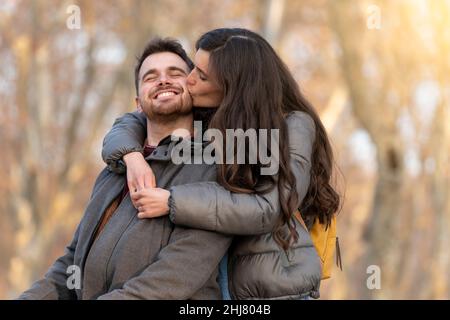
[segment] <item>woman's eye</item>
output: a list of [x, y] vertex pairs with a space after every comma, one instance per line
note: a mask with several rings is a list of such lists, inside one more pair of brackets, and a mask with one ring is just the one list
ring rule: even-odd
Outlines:
[[208, 79], [206, 78], [200, 74], [199, 76], [200, 80], [205, 81]]

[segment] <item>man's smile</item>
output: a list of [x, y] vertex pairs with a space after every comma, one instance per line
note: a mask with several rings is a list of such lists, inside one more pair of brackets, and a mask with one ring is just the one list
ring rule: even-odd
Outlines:
[[157, 99], [162, 100], [166, 98], [172, 97], [180, 94], [179, 90], [172, 89], [168, 89], [166, 90], [161, 90], [157, 92], [157, 93], [153, 95], [152, 99], [159, 100]]

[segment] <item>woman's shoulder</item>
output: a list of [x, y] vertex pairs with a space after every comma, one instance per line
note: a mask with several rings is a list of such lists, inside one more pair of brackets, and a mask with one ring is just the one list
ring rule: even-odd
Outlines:
[[[311, 146], [314, 141], [316, 137], [316, 128], [315, 123], [313, 119], [310, 115], [305, 112], [299, 111], [292, 111], [286, 116], [287, 132], [288, 130], [289, 142], [290, 146], [296, 150], [303, 150], [307, 146]], [[311, 150], [308, 151], [310, 154]]]
[[305, 112], [301, 111], [292, 111], [287, 114], [286, 118], [286, 122], [290, 131], [300, 127], [301, 128], [305, 128], [313, 132], [315, 132], [315, 125], [314, 121], [310, 115]]

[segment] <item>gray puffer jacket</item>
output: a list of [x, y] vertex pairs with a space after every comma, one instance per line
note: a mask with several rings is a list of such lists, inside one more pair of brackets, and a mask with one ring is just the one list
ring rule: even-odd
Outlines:
[[[173, 223], [190, 227], [237, 235], [229, 252], [228, 268], [230, 293], [233, 299], [296, 299], [308, 296], [318, 299], [321, 276], [321, 264], [309, 234], [300, 224], [296, 223], [299, 240], [286, 253], [277, 245], [271, 233], [274, 228], [280, 213], [280, 206], [277, 187], [264, 194], [243, 194], [230, 192], [216, 182], [199, 182], [174, 186], [170, 189], [171, 195], [169, 199], [170, 217]], [[286, 118], [289, 134], [290, 166], [295, 176], [300, 205], [309, 187], [312, 147], [315, 137], [314, 121], [305, 113], [296, 111], [290, 113]], [[122, 156], [133, 151], [141, 151], [146, 135], [146, 125], [145, 118], [142, 114], [136, 112], [126, 114], [116, 120], [111, 130], [104, 139], [102, 156], [106, 163], [117, 172], [125, 172]]]

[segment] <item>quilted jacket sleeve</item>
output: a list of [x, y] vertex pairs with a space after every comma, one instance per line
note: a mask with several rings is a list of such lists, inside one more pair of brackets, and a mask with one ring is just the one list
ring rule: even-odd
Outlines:
[[[278, 218], [280, 210], [279, 197], [277, 188], [273, 188], [270, 192], [263, 194], [246, 194], [230, 192], [216, 182], [200, 182], [174, 186], [170, 189], [171, 195], [169, 199], [170, 217], [175, 224], [236, 235], [256, 235], [271, 232], [274, 228]], [[313, 120], [304, 112], [292, 112], [286, 120], [288, 126], [289, 136], [290, 166], [296, 179], [296, 186], [299, 197], [299, 206], [307, 192], [310, 181], [311, 155], [315, 136], [315, 128]]]
[[122, 117], [116, 119], [110, 131], [108, 132], [103, 141], [102, 158], [112, 171], [119, 173], [125, 173], [125, 164], [122, 160], [122, 157], [127, 154], [134, 151], [141, 152], [143, 151], [143, 145], [147, 134], [146, 119], [144, 113], [139, 112], [125, 113]]

